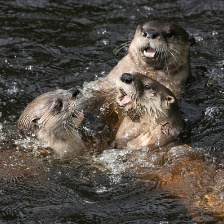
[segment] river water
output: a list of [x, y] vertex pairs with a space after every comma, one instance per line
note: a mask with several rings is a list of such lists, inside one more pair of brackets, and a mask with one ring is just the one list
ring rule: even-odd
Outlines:
[[[151, 19], [160, 19], [177, 22], [195, 37], [196, 43], [191, 49], [191, 65], [193, 78], [187, 86], [187, 90], [180, 102], [180, 106], [187, 125], [188, 126], [181, 140], [216, 161], [224, 162], [224, 55], [223, 51], [224, 39], [224, 1], [172, 0], [168, 1], [158, 0], [118, 0], [89, 0], [58, 0], [54, 1], [48, 0], [0, 0], [0, 22], [1, 26], [0, 39], [1, 54], [0, 61], [0, 129], [1, 158], [0, 189], [0, 223], [162, 223], [193, 223], [197, 222], [189, 215], [185, 206], [173, 195], [159, 191], [149, 185], [138, 183], [131, 177], [114, 174], [110, 175], [105, 171], [91, 166], [87, 160], [70, 163], [65, 163], [32, 155], [35, 145], [19, 135], [16, 126], [16, 122], [21, 112], [29, 102], [42, 93], [59, 88], [67, 89], [106, 75], [126, 53], [127, 49], [123, 48], [116, 56], [112, 51], [119, 45], [132, 39], [136, 26]], [[207, 223], [213, 223], [209, 217]]]

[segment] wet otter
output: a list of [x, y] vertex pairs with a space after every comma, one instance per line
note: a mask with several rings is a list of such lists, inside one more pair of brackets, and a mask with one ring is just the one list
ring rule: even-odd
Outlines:
[[[190, 37], [186, 31], [181, 27], [174, 23], [170, 23], [157, 21], [150, 21], [142, 25], [137, 27], [133, 40], [132, 40], [127, 54], [111, 71], [106, 77], [112, 82], [118, 78], [121, 73], [130, 73], [139, 72], [156, 80], [171, 90], [178, 99], [184, 90], [184, 85], [190, 75], [189, 53], [190, 45], [194, 44], [194, 39]], [[105, 84], [103, 88], [107, 88]]]
[[[130, 45], [128, 54], [115, 66], [107, 76], [90, 83], [84, 84], [84, 89], [85, 95], [91, 95], [93, 86], [97, 89], [98, 93], [102, 91], [102, 98], [113, 94], [112, 90], [116, 84], [116, 81], [119, 80], [120, 75], [124, 73], [131, 73], [138, 72], [143, 74], [156, 80], [171, 90], [177, 98], [180, 96], [184, 89], [183, 86], [190, 74], [189, 53], [190, 46], [193, 42], [193, 41], [185, 30], [179, 26], [173, 23], [167, 23], [156, 21], [151, 21], [146, 23], [142, 26], [138, 26], [134, 37]], [[120, 115], [119, 110], [115, 110], [117, 106], [111, 105], [111, 114], [118, 122]], [[93, 99], [92, 103], [95, 108], [95, 102]], [[105, 91], [106, 95], [103, 94]]]
[[223, 164], [219, 161], [214, 162], [214, 160], [207, 155], [203, 155], [201, 149], [194, 149], [187, 145], [179, 145], [171, 147], [170, 145], [167, 145], [158, 149], [150, 150], [146, 148], [137, 149], [112, 149], [106, 150], [99, 156], [94, 159], [97, 164], [103, 164], [116, 178], [118, 174], [126, 177], [130, 177], [137, 182], [143, 183], [145, 187], [148, 187], [150, 194], [156, 189], [162, 192], [170, 193], [173, 197], [177, 196], [180, 201], [185, 205], [190, 215], [194, 221], [193, 223], [224, 223], [220, 221], [224, 219], [224, 204], [223, 195], [224, 191], [223, 187], [224, 177], [224, 169]]
[[123, 73], [118, 81], [116, 86], [118, 90], [117, 99], [118, 105], [127, 113], [120, 125], [117, 132], [116, 137], [118, 147], [137, 148], [145, 146], [154, 147], [160, 147], [173, 140], [179, 135], [183, 127], [183, 120], [177, 102], [173, 93], [167, 88], [151, 78], [150, 78], [139, 73], [129, 74], [131, 73]]
[[22, 113], [18, 121], [18, 125], [19, 129], [24, 129], [29, 130], [36, 135], [38, 139], [46, 142], [50, 148], [52, 148], [56, 154], [60, 157], [68, 157], [82, 155], [86, 147], [81, 138], [77, 130], [78, 125], [82, 122], [83, 118], [83, 114], [75, 109], [75, 102], [76, 98], [79, 93], [79, 89], [74, 89], [66, 90], [58, 89], [58, 90], [50, 92], [45, 93], [39, 96], [29, 103], [25, 109]]

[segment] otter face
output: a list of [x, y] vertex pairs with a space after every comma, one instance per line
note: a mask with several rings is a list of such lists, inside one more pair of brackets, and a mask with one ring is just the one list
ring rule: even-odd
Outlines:
[[173, 103], [174, 104], [176, 102], [175, 98], [171, 91], [153, 79], [138, 73], [131, 74], [127, 73], [123, 73], [120, 78], [117, 84], [118, 87], [117, 104], [129, 113], [137, 115], [137, 116], [150, 115], [157, 117], [163, 116], [167, 116], [167, 112]]
[[65, 130], [71, 133], [74, 128], [78, 126], [84, 118], [82, 114], [75, 109], [75, 101], [76, 97], [79, 93], [79, 90], [75, 89], [65, 90], [60, 89], [55, 91], [45, 93], [39, 96], [30, 103], [25, 109], [21, 115], [18, 121], [18, 128], [23, 129], [31, 130], [37, 133], [41, 130], [45, 133], [55, 134], [55, 132], [59, 132], [63, 129], [67, 129]]
[[[150, 66], [155, 69], [160, 69], [164, 67], [169, 65], [171, 61], [176, 64], [176, 66], [180, 65], [184, 63], [187, 63], [189, 51], [190, 39], [188, 33], [184, 29], [177, 25], [173, 23], [166, 23], [155, 21], [150, 21], [141, 26], [138, 26], [133, 40], [130, 46], [130, 52], [134, 52], [139, 58]], [[181, 57], [182, 61], [179, 61]]]

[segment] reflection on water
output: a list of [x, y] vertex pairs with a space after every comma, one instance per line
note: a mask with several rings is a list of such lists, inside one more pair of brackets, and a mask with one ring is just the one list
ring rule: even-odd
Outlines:
[[[180, 104], [187, 125], [187, 129], [182, 140], [215, 160], [217, 158], [224, 162], [223, 138], [224, 92], [223, 72], [224, 66], [223, 51], [224, 39], [223, 20], [224, 2], [218, 0], [201, 2], [196, 0], [186, 1], [181, 0], [168, 2], [143, 0], [137, 1], [82, 1], [72, 0], [55, 2], [48, 0], [35, 1], [31, 0], [4, 1], [0, 0], [1, 5], [0, 18], [1, 24], [0, 43], [1, 49], [0, 68], [0, 142], [1, 150], [0, 191], [0, 220], [4, 223], [32, 223], [36, 222], [47, 223], [57, 222], [62, 223], [187, 223], [198, 222], [217, 223], [213, 219], [212, 211], [199, 210], [189, 213], [189, 209], [177, 196], [179, 191], [174, 194], [170, 193], [170, 188], [155, 188], [158, 183], [158, 176], [151, 176], [155, 171], [155, 164], [144, 160], [144, 153], [131, 158], [126, 156], [126, 152], [107, 151], [96, 161], [100, 163], [92, 165], [92, 158], [70, 162], [55, 161], [49, 153], [44, 156], [35, 156], [32, 151], [36, 146], [36, 142], [25, 138], [18, 133], [16, 126], [16, 122], [20, 113], [31, 100], [42, 93], [59, 87], [67, 89], [73, 86], [81, 86], [84, 81], [90, 81], [107, 74], [126, 52], [126, 48], [122, 49], [117, 56], [113, 56], [113, 51], [117, 45], [124, 43], [131, 39], [137, 24], [144, 22], [152, 18], [159, 18], [176, 22], [183, 27], [196, 38], [196, 44], [191, 50], [192, 79]], [[215, 176], [216, 191], [207, 195], [207, 202], [199, 201], [207, 206], [212, 204], [215, 197], [223, 200], [223, 189], [217, 188], [224, 185], [221, 178]], [[134, 165], [137, 160], [145, 169], [141, 169], [135, 174], [142, 174], [142, 180], [149, 180], [137, 183], [137, 177], [133, 175]], [[203, 173], [200, 180], [213, 181], [215, 167]], [[167, 165], [158, 167], [164, 175], [170, 172]], [[129, 165], [126, 161], [131, 161]]]

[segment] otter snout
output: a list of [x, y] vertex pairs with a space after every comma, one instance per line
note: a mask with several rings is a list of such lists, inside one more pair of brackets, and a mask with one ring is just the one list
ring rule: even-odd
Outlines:
[[69, 89], [69, 91], [72, 95], [72, 97], [75, 97], [79, 95], [80, 91], [80, 90], [76, 88], [73, 88]]
[[142, 33], [143, 36], [148, 38], [151, 39], [156, 39], [159, 35], [159, 34], [156, 30], [152, 29], [146, 29], [148, 30], [143, 30]]
[[133, 79], [132, 74], [128, 73], [123, 73], [120, 79], [121, 81], [127, 84], [131, 84], [133, 81]]

